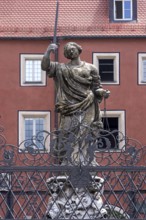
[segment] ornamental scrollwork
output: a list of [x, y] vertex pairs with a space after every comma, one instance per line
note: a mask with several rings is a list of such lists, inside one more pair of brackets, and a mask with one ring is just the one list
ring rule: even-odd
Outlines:
[[[105, 130], [101, 129], [98, 133], [95, 128], [91, 128], [85, 124], [80, 123], [80, 124], [73, 120], [71, 130], [56, 130], [51, 132], [45, 131], [41, 131], [35, 136], [28, 140], [25, 140], [18, 145], [18, 146], [7, 144], [6, 138], [0, 133], [0, 166], [13, 166], [18, 164], [28, 166], [46, 166], [51, 165], [56, 166], [60, 165], [65, 166], [83, 166], [81, 165], [90, 166], [137, 166], [141, 165], [146, 164], [146, 146], [142, 146], [142, 144], [137, 140], [126, 137], [118, 130], [110, 131]], [[78, 131], [82, 128], [82, 135], [78, 136]], [[78, 159], [78, 155], [81, 155], [80, 160]], [[0, 131], [3, 132], [3, 128], [0, 128]]]

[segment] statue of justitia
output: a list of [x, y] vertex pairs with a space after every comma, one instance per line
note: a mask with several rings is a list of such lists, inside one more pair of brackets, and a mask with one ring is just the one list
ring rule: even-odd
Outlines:
[[87, 126], [92, 127], [94, 126], [98, 129], [102, 128], [102, 123], [100, 115], [99, 104], [103, 98], [108, 98], [111, 91], [103, 89], [100, 81], [100, 77], [96, 67], [92, 64], [80, 60], [80, 55], [82, 51], [82, 47], [76, 43], [70, 42], [65, 45], [64, 50], [64, 56], [70, 60], [67, 64], [55, 62], [50, 61], [50, 53], [54, 51], [59, 47], [55, 44], [50, 44], [47, 49], [43, 57], [42, 62], [42, 70], [46, 71], [48, 76], [53, 78], [55, 82], [57, 91], [56, 104], [56, 109], [60, 114], [59, 129], [68, 130], [70, 129], [72, 120], [75, 114], [80, 112], [84, 112], [84, 116], [82, 122], [82, 123], [86, 123]]

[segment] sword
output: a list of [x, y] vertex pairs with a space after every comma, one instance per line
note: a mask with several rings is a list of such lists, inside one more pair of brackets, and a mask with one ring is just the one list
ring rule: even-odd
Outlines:
[[59, 5], [59, 1], [57, 0], [56, 5], [56, 10], [55, 21], [54, 30], [53, 43], [56, 44], [57, 42], [57, 29], [58, 19]]
[[[57, 0], [56, 3], [56, 13], [55, 18], [54, 31], [53, 42], [52, 43], [56, 45], [57, 43], [57, 31], [58, 19], [59, 5], [59, 0]], [[58, 115], [55, 111], [55, 122], [54, 120], [55, 124], [56, 130], [58, 127]], [[54, 51], [55, 56], [55, 60], [57, 63], [58, 59], [58, 47], [57, 50]], [[56, 101], [56, 92], [55, 94], [55, 103]]]

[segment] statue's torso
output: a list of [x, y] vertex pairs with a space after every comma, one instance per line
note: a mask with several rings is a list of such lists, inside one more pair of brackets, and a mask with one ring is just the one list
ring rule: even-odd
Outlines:
[[95, 79], [97, 80], [98, 77], [96, 68], [91, 64], [82, 61], [81, 65], [76, 66], [68, 64], [55, 63], [51, 63], [51, 67], [48, 73], [49, 76], [54, 78], [56, 86], [57, 92], [56, 109], [63, 114], [67, 114], [78, 111], [81, 108], [83, 111], [89, 107], [94, 101], [94, 96], [93, 85], [95, 85], [96, 84]]

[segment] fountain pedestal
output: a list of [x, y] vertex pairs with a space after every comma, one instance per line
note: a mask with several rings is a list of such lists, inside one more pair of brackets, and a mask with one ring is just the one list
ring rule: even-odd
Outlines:
[[86, 188], [87, 187], [82, 187], [78, 188], [73, 186], [68, 176], [59, 176], [57, 177], [53, 177], [48, 179], [47, 182], [48, 187], [50, 196], [47, 210], [46, 215], [48, 219], [81, 219], [90, 219], [103, 218], [107, 215], [107, 211], [103, 207], [102, 192], [103, 194], [103, 185], [104, 181], [102, 178], [98, 177], [92, 177], [92, 181], [90, 185], [90, 187]]

